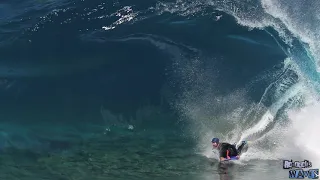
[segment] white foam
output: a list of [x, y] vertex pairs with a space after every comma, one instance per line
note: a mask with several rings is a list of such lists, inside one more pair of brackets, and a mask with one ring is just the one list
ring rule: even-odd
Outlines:
[[295, 147], [291, 147], [297, 149], [301, 158], [309, 160], [313, 163], [314, 167], [320, 167], [320, 139], [319, 141], [320, 133], [320, 110], [319, 112], [320, 106], [320, 102], [315, 102], [305, 107], [300, 110], [290, 111], [289, 113], [289, 117], [291, 121], [290, 131], [287, 134], [286, 141], [292, 141]]
[[320, 58], [320, 42], [318, 41], [320, 38], [320, 20], [319, 18], [320, 14], [318, 10], [320, 7], [320, 1], [316, 0], [302, 0], [298, 1], [276, 0], [261, 0], [261, 3], [267, 13], [280, 20], [285, 25], [287, 29], [302, 41], [308, 44], [312, 55], [316, 62], [317, 69], [319, 72]]
[[259, 122], [252, 127], [245, 131], [243, 133], [241, 136], [241, 140], [250, 140], [248, 139], [247, 138], [247, 137], [258, 132], [265, 130], [268, 125], [272, 122], [273, 122], [274, 116], [269, 112], [271, 111], [267, 111]]

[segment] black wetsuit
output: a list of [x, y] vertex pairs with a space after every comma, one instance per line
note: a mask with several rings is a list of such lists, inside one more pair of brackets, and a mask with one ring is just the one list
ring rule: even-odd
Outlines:
[[220, 158], [221, 157], [227, 158], [227, 150], [229, 150], [229, 154], [228, 155], [229, 157], [234, 156], [240, 155], [242, 149], [244, 145], [245, 144], [241, 144], [238, 148], [237, 150], [235, 146], [236, 145], [232, 145], [228, 143], [220, 143], [218, 150], [219, 149]]

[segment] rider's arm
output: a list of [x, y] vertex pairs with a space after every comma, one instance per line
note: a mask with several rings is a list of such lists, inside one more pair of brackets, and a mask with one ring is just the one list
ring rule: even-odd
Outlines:
[[219, 152], [220, 156], [219, 154], [220, 158], [220, 162], [221, 161], [225, 160], [228, 156], [229, 152], [225, 147], [222, 147], [220, 150], [220, 154]]
[[231, 155], [230, 151], [230, 147], [231, 149], [232, 147], [229, 143], [226, 148], [226, 158], [229, 159], [230, 159], [230, 153]]

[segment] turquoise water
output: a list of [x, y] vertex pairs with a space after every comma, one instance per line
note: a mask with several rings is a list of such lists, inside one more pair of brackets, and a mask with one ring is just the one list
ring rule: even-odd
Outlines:
[[[228, 0], [220, 1], [186, 0], [136, 1], [57, 0], [0, 1], [0, 180], [33, 180], [38, 179], [42, 180], [167, 179], [288, 179], [288, 170], [282, 170], [282, 159], [310, 160], [315, 168], [320, 167], [319, 120], [319, 49], [319, 1], [313, 0], [295, 2], [271, 0], [238, 1]], [[233, 143], [249, 140], [249, 148], [239, 161], [219, 165], [217, 155], [212, 150], [210, 140], [217, 136], [222, 141]]]
[[76, 129], [70, 127], [74, 131], [64, 131], [64, 134], [52, 133], [47, 132], [51, 141], [51, 150], [39, 152], [21, 149], [12, 150], [8, 149], [1, 154], [1, 179], [53, 179], [77, 179], [81, 180], [90, 179], [185, 179], [221, 179], [225, 180], [230, 179], [288, 179], [288, 170], [282, 170], [282, 161], [260, 160], [247, 161], [244, 159], [239, 161], [220, 164], [215, 158], [208, 158], [198, 153], [194, 148], [194, 143], [188, 139], [184, 138], [180, 136], [181, 132], [176, 131], [167, 131], [162, 129], [136, 132], [131, 130], [125, 130], [112, 133], [111, 132], [103, 133], [98, 131], [80, 130], [84, 134], [77, 134]]

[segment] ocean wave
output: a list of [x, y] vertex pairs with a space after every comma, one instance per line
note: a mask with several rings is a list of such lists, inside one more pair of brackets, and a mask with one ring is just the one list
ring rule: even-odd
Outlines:
[[[310, 10], [310, 15], [302, 14], [305, 8], [316, 9], [319, 5], [317, 1], [299, 2], [292, 4], [273, 0], [251, 1], [198, 1], [126, 2], [112, 1], [108, 2], [84, 1], [28, 1], [20, 4], [12, 3], [1, 3], [0, 10], [4, 18], [0, 19], [1, 59], [0, 71], [1, 78], [11, 78], [13, 83], [20, 79], [34, 77], [43, 78], [51, 74], [62, 76], [73, 74], [71, 81], [84, 89], [79, 79], [91, 74], [90, 85], [93, 89], [100, 87], [100, 91], [92, 90], [97, 97], [107, 97], [111, 99], [107, 108], [111, 108], [117, 102], [127, 103], [124, 97], [135, 96], [132, 101], [140, 105], [141, 92], [149, 93], [149, 97], [159, 95], [158, 91], [165, 84], [169, 84], [174, 95], [169, 98], [170, 103], [189, 125], [186, 131], [195, 137], [201, 151], [208, 152], [208, 142], [212, 136], [220, 136], [225, 140], [237, 142], [243, 139], [248, 139], [253, 142], [247, 159], [258, 158], [267, 159], [284, 157], [283, 147], [297, 150], [288, 155], [300, 154], [302, 158], [306, 155], [292, 142], [282, 142], [282, 138], [292, 136], [292, 130], [299, 125], [300, 121], [305, 121], [315, 126], [319, 125], [316, 120], [296, 111], [307, 104], [318, 103], [319, 83], [318, 65], [319, 53], [317, 40], [319, 36], [317, 22], [319, 18], [316, 10]], [[315, 134], [315, 130], [310, 128], [303, 133]], [[54, 82], [59, 85], [67, 83], [60, 79]], [[293, 117], [287, 114], [292, 111], [299, 113]], [[301, 149], [312, 147], [319, 147], [308, 144]], [[44, 89], [35, 88], [33, 94]], [[305, 134], [296, 137], [303, 139]], [[307, 109], [313, 114], [314, 109]], [[131, 90], [130, 95], [124, 95]]]

